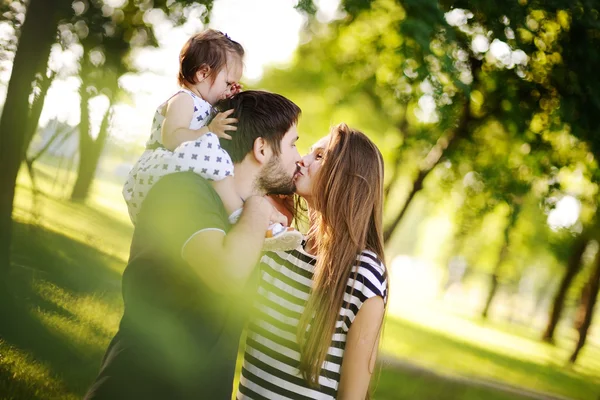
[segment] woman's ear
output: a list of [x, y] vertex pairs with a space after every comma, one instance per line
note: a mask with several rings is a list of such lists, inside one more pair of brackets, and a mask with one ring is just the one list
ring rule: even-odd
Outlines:
[[196, 80], [196, 83], [199, 83], [203, 81], [210, 75], [211, 69], [207, 64], [202, 64], [198, 69], [196, 72], [195, 76]]

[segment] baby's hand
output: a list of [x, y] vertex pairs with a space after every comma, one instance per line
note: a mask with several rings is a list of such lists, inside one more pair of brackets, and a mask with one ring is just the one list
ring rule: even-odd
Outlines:
[[234, 124], [239, 121], [235, 118], [228, 118], [229, 115], [233, 113], [234, 109], [230, 109], [223, 112], [217, 114], [213, 119], [208, 126], [209, 131], [215, 134], [220, 138], [231, 140], [233, 138], [224, 132], [228, 131], [233, 131], [237, 130], [237, 127], [230, 124]]
[[242, 88], [242, 85], [237, 82], [232, 82], [234, 83], [229, 84], [226, 91], [225, 92], [223, 98], [229, 98], [241, 92]]
[[231, 85], [230, 94], [230, 96], [233, 96], [241, 92], [242, 90], [242, 85], [237, 82], [236, 82]]

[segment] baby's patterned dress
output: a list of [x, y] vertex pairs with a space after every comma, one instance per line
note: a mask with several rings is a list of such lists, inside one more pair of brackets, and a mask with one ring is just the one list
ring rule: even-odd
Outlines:
[[[161, 142], [161, 130], [165, 118], [163, 114], [166, 108], [167, 101], [157, 108], [152, 126], [151, 136], [146, 145], [146, 149], [130, 172], [123, 189], [123, 195], [126, 202], [131, 220], [135, 224], [143, 200], [153, 185], [163, 176], [177, 172], [192, 171], [209, 180], [217, 181], [233, 175], [233, 164], [229, 155], [220, 145], [218, 137], [213, 133], [206, 133], [195, 140], [182, 143], [173, 151], [166, 149]], [[197, 130], [205, 126], [211, 118], [212, 106], [189, 90], [182, 89], [174, 95], [182, 92], [188, 94], [193, 98], [194, 108], [193, 117], [188, 127], [192, 130]]]

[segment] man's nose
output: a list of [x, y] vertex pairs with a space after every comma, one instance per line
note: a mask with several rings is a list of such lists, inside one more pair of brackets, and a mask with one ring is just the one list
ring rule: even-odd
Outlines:
[[302, 160], [302, 158], [299, 153], [297, 149], [295, 151], [295, 162], [298, 163]]

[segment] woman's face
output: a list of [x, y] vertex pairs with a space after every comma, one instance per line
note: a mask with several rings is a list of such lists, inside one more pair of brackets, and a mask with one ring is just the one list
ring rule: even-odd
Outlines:
[[316, 177], [321, 167], [325, 151], [329, 144], [330, 136], [328, 135], [316, 142], [311, 148], [309, 153], [303, 157], [299, 164], [300, 170], [296, 177], [296, 193], [306, 199], [310, 203], [313, 194]]

